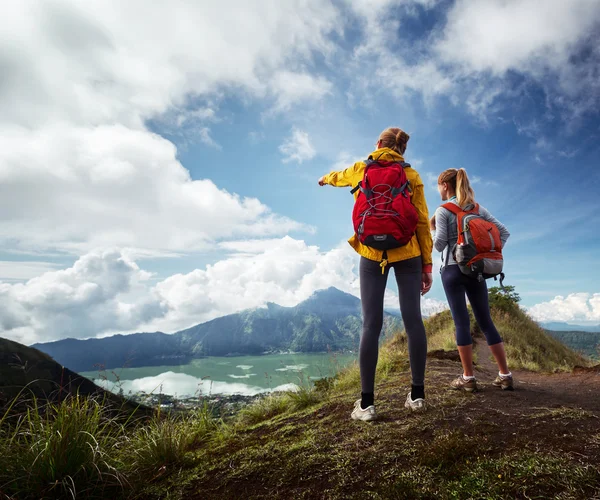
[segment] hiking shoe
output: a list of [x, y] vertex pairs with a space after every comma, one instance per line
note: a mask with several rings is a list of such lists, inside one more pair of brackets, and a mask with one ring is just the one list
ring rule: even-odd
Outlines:
[[426, 404], [424, 398], [418, 398], [413, 400], [411, 396], [411, 392], [409, 392], [407, 396], [405, 404], [405, 408], [409, 408], [412, 412], [422, 412], [426, 410]]
[[453, 380], [450, 385], [453, 389], [458, 390], [463, 390], [467, 392], [473, 392], [477, 390], [477, 384], [475, 378], [468, 380], [464, 379], [463, 375], [460, 376]]
[[361, 401], [360, 399], [355, 402], [353, 411], [352, 412], [351, 417], [353, 420], [372, 421], [376, 419], [377, 417], [374, 405], [371, 405], [364, 409], [361, 408]]
[[513, 379], [512, 375], [506, 377], [498, 375], [494, 381], [492, 383], [494, 386], [499, 387], [503, 390], [507, 390], [512, 391], [514, 390], [513, 383]]

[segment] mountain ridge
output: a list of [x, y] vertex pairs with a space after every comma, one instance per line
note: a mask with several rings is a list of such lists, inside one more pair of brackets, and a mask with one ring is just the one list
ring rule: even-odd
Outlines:
[[[47, 343], [38, 343], [31, 346], [48, 354], [60, 363], [76, 371], [87, 371], [120, 367], [151, 366], [187, 363], [192, 359], [208, 356], [256, 355], [272, 352], [316, 352], [357, 350], [362, 323], [360, 300], [332, 286], [315, 292], [296, 306], [287, 307], [269, 302], [265, 307], [246, 310], [213, 319], [171, 334], [160, 332], [139, 332], [125, 335], [119, 334], [109, 337], [82, 340], [64, 339]], [[402, 323], [399, 317], [385, 313], [384, 318], [384, 330], [382, 338], [401, 329]]]
[[588, 325], [570, 324], [566, 322], [540, 322], [541, 326], [545, 329], [551, 331], [570, 331], [585, 332], [600, 333], [600, 325]]

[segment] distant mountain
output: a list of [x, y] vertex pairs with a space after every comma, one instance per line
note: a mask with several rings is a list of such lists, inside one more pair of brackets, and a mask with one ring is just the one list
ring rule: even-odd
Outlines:
[[[13, 400], [20, 392], [24, 399], [30, 400], [33, 394], [40, 402], [47, 401], [59, 401], [70, 395], [79, 394], [83, 396], [99, 396], [110, 406], [131, 412], [139, 406], [131, 403], [116, 395], [102, 389], [88, 379], [62, 366], [46, 354], [35, 349], [4, 338], [0, 338], [0, 410]], [[148, 409], [141, 407], [138, 411], [144, 412]]]
[[589, 332], [593, 332], [600, 333], [600, 325], [589, 325], [585, 326], [581, 325], [575, 325], [564, 322], [545, 322], [540, 324], [544, 329], [554, 331], [568, 331]]
[[[270, 303], [264, 308], [249, 310], [216, 319], [173, 334], [166, 334], [161, 332], [120, 335], [98, 339], [79, 340], [67, 339], [49, 343], [42, 343], [32, 346], [48, 354], [59, 362], [75, 371], [86, 371], [97, 370], [100, 365], [107, 369], [120, 367], [153, 366], [186, 363], [191, 359], [208, 356], [255, 355], [270, 352], [288, 351], [303, 352], [318, 352], [348, 350], [357, 350], [359, 342], [362, 322], [360, 299], [332, 287], [314, 293], [311, 297], [294, 307], [285, 307]], [[402, 326], [401, 318], [385, 313], [384, 318], [384, 330], [382, 338], [400, 330]]]
[[600, 332], [568, 331], [557, 331], [547, 330], [548, 334], [560, 341], [567, 346], [575, 351], [580, 352], [592, 358], [596, 359], [600, 358]]

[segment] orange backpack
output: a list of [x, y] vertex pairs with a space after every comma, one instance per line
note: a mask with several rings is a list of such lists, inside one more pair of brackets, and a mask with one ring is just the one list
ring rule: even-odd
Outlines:
[[503, 265], [502, 244], [499, 231], [496, 225], [483, 218], [479, 213], [479, 205], [477, 204], [471, 210], [465, 210], [453, 203], [447, 203], [442, 206], [457, 216], [458, 232], [458, 240], [452, 251], [455, 259], [460, 269], [465, 275], [473, 277], [481, 281], [492, 277], [496, 279], [499, 274], [501, 287], [504, 278]]

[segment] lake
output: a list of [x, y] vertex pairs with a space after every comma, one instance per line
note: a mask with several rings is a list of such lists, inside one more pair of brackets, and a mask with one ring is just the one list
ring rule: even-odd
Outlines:
[[251, 395], [278, 390], [289, 390], [304, 382], [330, 376], [357, 359], [357, 354], [317, 353], [301, 353], [297, 354], [276, 354], [260, 356], [212, 357], [196, 359], [185, 365], [121, 368], [104, 372], [82, 372], [81, 374], [107, 389], [117, 393], [122, 386], [124, 394], [144, 392], [157, 394], [161, 393], [179, 397], [205, 396], [214, 394], [229, 395], [238, 394]]

